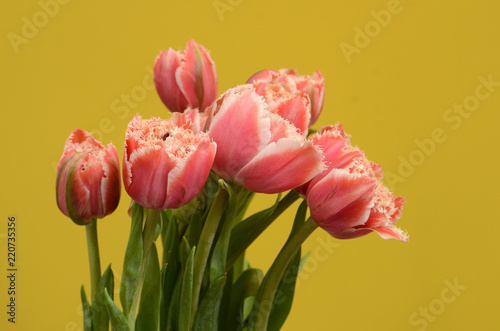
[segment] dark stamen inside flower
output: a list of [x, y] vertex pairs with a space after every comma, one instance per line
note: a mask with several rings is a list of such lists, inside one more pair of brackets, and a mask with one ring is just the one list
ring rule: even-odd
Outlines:
[[164, 140], [165, 142], [166, 138], [168, 138], [170, 135], [168, 132], [164, 134], [162, 138], [162, 140]]

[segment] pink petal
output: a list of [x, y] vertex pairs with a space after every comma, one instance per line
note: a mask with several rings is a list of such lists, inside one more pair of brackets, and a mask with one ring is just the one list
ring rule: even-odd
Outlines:
[[222, 97], [223, 101], [217, 111], [213, 110], [217, 114], [213, 114], [208, 133], [211, 138], [217, 143], [217, 152], [214, 163], [214, 170], [219, 174], [225, 178], [233, 178], [240, 170], [247, 163], [269, 142], [270, 136], [270, 119], [265, 116], [265, 104], [261, 98], [254, 92], [250, 89], [239, 88], [230, 90]]
[[207, 139], [195, 148], [197, 149], [188, 155], [185, 159], [181, 160], [172, 171], [168, 174], [168, 190], [166, 200], [162, 208], [177, 208], [192, 200], [201, 190], [206, 182], [216, 154], [216, 145]]
[[370, 211], [373, 206], [372, 199], [374, 195], [375, 180], [365, 176], [358, 176], [341, 169], [333, 169], [320, 181], [309, 187], [307, 194], [307, 200], [311, 210], [311, 215], [318, 225], [322, 227], [331, 233], [337, 233], [351, 227], [364, 224], [368, 218]]
[[269, 193], [276, 193], [285, 191], [296, 187], [306, 182], [316, 175], [323, 171], [324, 167], [321, 153], [316, 149], [312, 143], [303, 140], [299, 138], [284, 138], [268, 145], [239, 172], [236, 177], [236, 181], [246, 188], [254, 192]]
[[203, 111], [207, 107], [217, 98], [217, 80], [215, 68], [215, 64], [210, 57], [208, 51], [200, 45], [196, 44], [193, 40], [189, 40], [186, 49], [183, 53], [182, 62], [175, 75], [177, 83], [188, 102], [188, 105], [193, 108], [199, 108]]
[[168, 109], [173, 112], [181, 112], [188, 107], [188, 101], [182, 93], [177, 83], [175, 74], [180, 65], [180, 54], [176, 51], [169, 49], [169, 50], [161, 52], [159, 56], [156, 58], [154, 68], [154, 80], [156, 89], [159, 96]]
[[150, 148], [143, 148], [135, 151], [129, 156], [130, 161], [126, 161], [127, 173], [131, 174], [130, 178], [126, 178], [124, 166], [124, 181], [128, 194], [136, 201], [146, 208], [161, 209], [165, 203], [167, 193], [165, 189], [168, 183], [168, 174], [175, 166], [175, 161], [169, 158], [166, 154], [159, 146], [155, 145]]

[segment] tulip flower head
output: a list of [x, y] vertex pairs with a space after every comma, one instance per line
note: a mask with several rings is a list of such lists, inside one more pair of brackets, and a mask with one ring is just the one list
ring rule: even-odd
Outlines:
[[213, 169], [220, 176], [228, 181], [232, 181], [254, 192], [269, 193], [276, 193], [285, 191], [301, 185], [323, 171], [322, 154], [312, 143], [307, 141], [294, 125], [277, 114], [270, 111], [269, 106], [261, 96], [257, 94], [253, 85], [249, 84], [235, 87], [227, 91], [215, 102], [210, 111], [208, 127], [208, 134], [217, 144], [218, 151], [215, 158]]
[[321, 128], [320, 132], [309, 139], [323, 149], [328, 169], [315, 178], [298, 191], [305, 195], [311, 211], [311, 215], [317, 224], [333, 236], [340, 239], [356, 238], [375, 231], [384, 239], [393, 238], [407, 242], [408, 235], [394, 225], [400, 217], [404, 202], [404, 198], [394, 196], [382, 181], [382, 170], [380, 166], [366, 159], [363, 152], [351, 146], [348, 136], [340, 125]]
[[129, 124], [126, 132], [125, 151], [123, 163], [123, 179], [126, 191], [135, 201], [144, 207], [154, 209], [177, 208], [190, 202], [201, 190], [207, 179], [215, 157], [216, 146], [206, 134], [195, 129], [192, 122], [187, 115], [180, 113], [174, 113], [172, 118], [165, 120], [154, 118], [143, 120], [139, 115], [135, 116]]
[[183, 112], [189, 107], [194, 108], [198, 108], [203, 112], [217, 97], [217, 79], [215, 65], [208, 52], [203, 46], [199, 45], [193, 40], [187, 41], [187, 49], [181, 52], [170, 49], [161, 52], [155, 60], [154, 69], [154, 80], [157, 92], [165, 105], [171, 112]]
[[308, 95], [310, 102], [310, 109], [311, 113], [309, 126], [312, 126], [318, 119], [323, 106], [325, 89], [323, 76], [319, 70], [315, 72], [312, 76], [306, 75], [300, 75], [293, 69], [283, 69], [279, 70], [268, 69], [259, 72], [253, 75], [246, 83], [274, 83], [279, 84], [291, 92], [301, 91], [306, 93]]
[[117, 207], [120, 197], [120, 178], [119, 162], [116, 148], [111, 144], [105, 147], [86, 131], [77, 128], [70, 135], [66, 142], [63, 154], [59, 162], [57, 173], [56, 190], [57, 203], [60, 210], [77, 224], [82, 225], [88, 224], [94, 218], [101, 218], [113, 212]]

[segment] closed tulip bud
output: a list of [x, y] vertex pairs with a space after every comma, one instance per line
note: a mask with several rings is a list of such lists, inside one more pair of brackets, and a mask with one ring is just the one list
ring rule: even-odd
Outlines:
[[382, 181], [382, 170], [380, 166], [366, 159], [363, 152], [351, 146], [348, 136], [340, 125], [323, 127], [320, 132], [309, 139], [317, 146], [323, 150], [328, 169], [313, 179], [298, 191], [305, 195], [311, 211], [311, 216], [317, 224], [333, 236], [340, 239], [356, 238], [376, 231], [383, 239], [394, 238], [406, 242], [408, 238], [407, 234], [394, 225], [400, 217], [404, 202], [404, 198], [394, 196]]
[[126, 191], [132, 199], [144, 207], [154, 209], [177, 208], [187, 204], [200, 192], [208, 177], [214, 160], [217, 145], [211, 141], [207, 134], [200, 132], [198, 126], [189, 119], [196, 114], [192, 113], [186, 114], [174, 113], [172, 118], [165, 120], [154, 118], [143, 120], [139, 115], [135, 116], [129, 124], [126, 132], [125, 151], [123, 163], [123, 179]]
[[187, 48], [182, 52], [176, 51], [171, 48], [159, 54], [155, 61], [154, 68], [154, 80], [157, 92], [165, 105], [171, 112], [184, 112], [188, 107], [197, 108], [202, 112], [217, 98], [217, 79], [215, 65], [208, 52], [203, 46], [199, 45], [193, 40], [187, 41]]
[[254, 192], [267, 193], [276, 193], [285, 191], [301, 185], [323, 171], [322, 154], [312, 143], [307, 141], [294, 125], [277, 114], [270, 111], [269, 105], [265, 102], [264, 98], [257, 94], [252, 84], [234, 87], [221, 96], [211, 108], [208, 123], [208, 134], [218, 146], [213, 168], [218, 175], [225, 179], [236, 183]]
[[294, 69], [283, 69], [279, 70], [268, 69], [259, 72], [253, 75], [246, 83], [276, 83], [281, 85], [289, 91], [293, 92], [298, 91], [303, 91], [308, 95], [310, 102], [310, 113], [311, 111], [309, 126], [312, 126], [318, 119], [323, 107], [325, 90], [324, 79], [320, 71], [316, 71], [312, 76], [306, 75], [299, 75]]
[[87, 132], [80, 129], [75, 129], [66, 141], [63, 154], [59, 162], [57, 173], [56, 190], [57, 203], [60, 210], [77, 224], [82, 225], [88, 224], [94, 218], [101, 218], [113, 212], [116, 208], [119, 202], [121, 189], [120, 178], [119, 162], [116, 148], [111, 144], [105, 147]]

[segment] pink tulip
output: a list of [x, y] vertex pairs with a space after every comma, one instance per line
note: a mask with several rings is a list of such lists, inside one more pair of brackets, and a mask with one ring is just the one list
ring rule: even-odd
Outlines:
[[203, 112], [217, 97], [217, 81], [215, 65], [208, 52], [203, 46], [199, 45], [193, 40], [188, 40], [187, 47], [183, 52], [176, 51], [170, 48], [166, 51], [162, 51], [156, 59], [154, 67], [154, 80], [157, 91], [161, 99], [168, 109], [174, 112], [182, 112], [189, 107], [194, 108], [198, 108]]
[[408, 235], [394, 225], [401, 215], [404, 201], [403, 197], [395, 197], [382, 182], [382, 171], [380, 166], [366, 159], [363, 152], [351, 146], [348, 136], [339, 124], [335, 126], [325, 127], [317, 134], [310, 139], [323, 150], [328, 169], [301, 188], [301, 193], [305, 193], [312, 217], [317, 224], [333, 236], [340, 239], [356, 238], [375, 231], [384, 239], [393, 238], [407, 242]]
[[301, 185], [323, 171], [322, 154], [311, 142], [306, 141], [293, 124], [269, 110], [269, 105], [256, 92], [254, 86], [249, 84], [235, 87], [224, 93], [213, 105], [210, 111], [208, 127], [208, 135], [217, 143], [218, 149], [213, 168], [216, 173], [227, 180], [235, 182], [252, 191], [264, 193], [273, 193], [282, 192]]
[[196, 131], [188, 115], [180, 113], [174, 113], [172, 118], [165, 120], [154, 118], [143, 120], [139, 115], [135, 116], [129, 124], [126, 132], [125, 151], [123, 163], [123, 179], [126, 191], [134, 200], [144, 207], [154, 209], [177, 208], [186, 204], [194, 198], [202, 189], [207, 179], [215, 157], [216, 146], [205, 133]]
[[66, 141], [63, 154], [59, 162], [57, 173], [56, 192], [57, 203], [60, 210], [77, 224], [84, 225], [90, 222], [94, 218], [101, 218], [113, 212], [116, 208], [119, 202], [121, 190], [119, 176], [119, 162], [116, 148], [110, 143], [106, 148], [86, 131], [79, 129], [75, 129]]
[[324, 101], [324, 79], [320, 71], [316, 71], [312, 76], [304, 75], [299, 75], [294, 69], [286, 69], [276, 70], [270, 69], [261, 71], [253, 75], [246, 83], [276, 83], [281, 85], [291, 92], [300, 91], [306, 92], [309, 97], [311, 113], [309, 126], [311, 126], [317, 121], [322, 109]]

